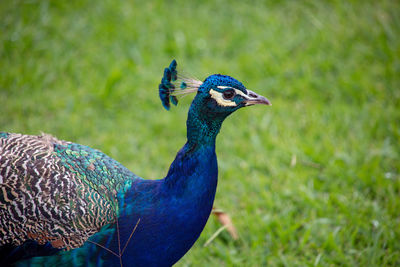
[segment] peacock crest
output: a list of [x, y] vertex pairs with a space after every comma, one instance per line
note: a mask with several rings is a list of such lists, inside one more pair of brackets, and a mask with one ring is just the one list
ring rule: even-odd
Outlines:
[[175, 59], [170, 63], [169, 67], [165, 68], [163, 78], [162, 76], [161, 82], [159, 86], [159, 95], [162, 103], [165, 109], [168, 110], [170, 109], [170, 105], [171, 101], [176, 106], [178, 102], [178, 96], [183, 96], [188, 94], [197, 92], [198, 88], [202, 85], [202, 81], [192, 78], [190, 78], [184, 75], [177, 72], [177, 63]]

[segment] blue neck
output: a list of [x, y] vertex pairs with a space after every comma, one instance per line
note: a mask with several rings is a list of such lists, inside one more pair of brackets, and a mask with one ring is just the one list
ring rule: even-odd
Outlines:
[[[209, 173], [217, 173], [218, 169], [216, 162], [217, 162], [215, 152], [215, 142], [225, 116], [219, 117], [204, 111], [200, 112], [198, 106], [194, 99], [194, 103], [190, 106], [187, 122], [187, 142], [178, 153], [174, 161], [171, 165], [168, 173], [164, 180], [168, 190], [182, 191], [186, 190], [191, 191], [187, 188], [187, 184], [192, 182], [198, 186], [205, 185], [207, 186], [210, 178]], [[196, 188], [192, 188], [191, 189], [196, 190]], [[213, 161], [215, 161], [215, 167]]]
[[126, 263], [148, 266], [171, 266], [187, 252], [197, 239], [202, 231], [208, 219], [213, 205], [217, 184], [218, 171], [215, 150], [215, 140], [221, 126], [222, 120], [210, 120], [203, 116], [199, 116], [195, 109], [190, 108], [187, 124], [188, 130], [188, 141], [179, 152], [171, 165], [167, 176], [160, 180], [142, 180], [135, 182], [120, 203], [120, 215], [119, 220], [121, 243], [125, 243], [130, 235], [134, 225], [140, 218], [140, 222], [127, 247], [127, 251], [121, 260]]
[[[188, 144], [195, 148], [200, 146], [204, 146], [208, 145], [215, 146], [215, 141], [218, 134], [220, 130], [222, 123], [228, 114], [220, 114], [216, 113], [208, 112], [208, 107], [204, 107], [199, 103], [197, 103], [195, 98], [189, 110], [187, 122], [187, 136]], [[200, 107], [202, 108], [200, 111]]]
[[171, 165], [167, 175], [164, 179], [164, 183], [167, 191], [171, 190], [178, 194], [185, 191], [196, 190], [196, 188], [188, 188], [188, 186], [192, 187], [195, 186], [208, 185], [210, 178], [215, 178], [215, 183], [217, 177], [209, 177], [210, 173], [217, 173], [218, 170], [217, 165], [217, 160], [215, 152], [215, 144], [205, 144], [191, 143], [188, 139], [188, 141], [177, 154], [176, 158]]

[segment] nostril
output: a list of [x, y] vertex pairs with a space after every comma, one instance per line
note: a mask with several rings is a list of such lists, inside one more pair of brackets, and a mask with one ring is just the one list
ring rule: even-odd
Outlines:
[[258, 97], [257, 96], [255, 93], [251, 92], [250, 91], [249, 96], [250, 96], [254, 98]]

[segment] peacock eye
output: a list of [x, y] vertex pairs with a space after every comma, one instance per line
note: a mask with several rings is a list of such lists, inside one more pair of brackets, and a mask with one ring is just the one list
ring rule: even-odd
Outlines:
[[229, 89], [223, 92], [223, 97], [225, 100], [229, 100], [233, 99], [234, 95], [235, 97], [235, 91], [233, 89]]

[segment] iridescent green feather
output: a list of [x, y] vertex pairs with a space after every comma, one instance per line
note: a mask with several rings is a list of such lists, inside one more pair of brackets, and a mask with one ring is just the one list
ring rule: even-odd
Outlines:
[[112, 207], [118, 208], [117, 197], [117, 193], [130, 187], [133, 179], [141, 179], [140, 177], [136, 176], [121, 164], [99, 151], [86, 146], [72, 143], [65, 145], [54, 145], [54, 153], [60, 158], [62, 163], [67, 169], [76, 174], [81, 181], [95, 191], [101, 196], [111, 203]]

